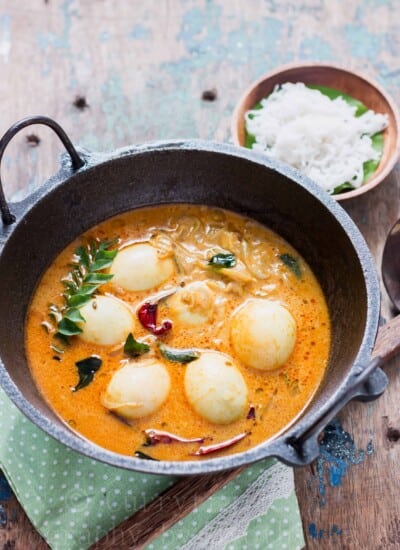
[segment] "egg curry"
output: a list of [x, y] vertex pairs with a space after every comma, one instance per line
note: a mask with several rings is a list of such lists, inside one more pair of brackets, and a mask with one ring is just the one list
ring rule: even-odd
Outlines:
[[327, 366], [330, 346], [330, 323], [324, 295], [310, 268], [301, 256], [281, 237], [258, 223], [235, 213], [203, 206], [185, 205], [164, 205], [134, 210], [110, 219], [91, 229], [66, 248], [46, 271], [33, 296], [26, 321], [26, 351], [33, 378], [46, 401], [71, 429], [95, 443], [114, 452], [146, 459], [165, 460], [194, 460], [245, 451], [278, 434], [299, 416], [318, 388]]

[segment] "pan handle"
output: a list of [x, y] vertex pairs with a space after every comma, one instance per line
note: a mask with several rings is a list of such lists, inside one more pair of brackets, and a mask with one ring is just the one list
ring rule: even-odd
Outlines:
[[[318, 454], [317, 438], [325, 427], [351, 399], [375, 399], [384, 391], [387, 384], [387, 376], [378, 368], [397, 355], [400, 350], [400, 315], [397, 315], [379, 329], [371, 361], [365, 366], [354, 366], [353, 376], [331, 406], [320, 414], [316, 416], [313, 423], [302, 432], [288, 438], [286, 442], [295, 452], [297, 456], [294, 461], [298, 464], [310, 463]], [[376, 379], [370, 378], [372, 374]], [[317, 454], [311, 457], [312, 453]], [[293, 462], [293, 457], [289, 460]]]
[[[10, 127], [3, 136], [0, 141], [0, 165], [5, 150], [8, 144], [11, 140], [21, 129], [34, 124], [41, 124], [50, 127], [57, 135], [66, 149], [71, 159], [73, 172], [84, 166], [84, 162], [78, 154], [70, 139], [60, 125], [50, 118], [45, 116], [38, 115], [25, 118], [17, 122]], [[16, 216], [11, 212], [5, 197], [2, 181], [0, 175], [0, 206], [2, 221], [5, 226], [10, 225], [16, 221]]]
[[[348, 385], [329, 408], [315, 418], [313, 423], [301, 434], [288, 438], [287, 443], [296, 450], [299, 455], [303, 455], [307, 442], [311, 440], [316, 440], [319, 435], [330, 421], [334, 418], [349, 401], [356, 397], [358, 393], [362, 388], [365, 383], [367, 383], [369, 378], [384, 361], [383, 357], [379, 356], [371, 360], [369, 364], [365, 367], [359, 367], [358, 372], [356, 371], [353, 378]], [[383, 388], [381, 392], [385, 389]]]

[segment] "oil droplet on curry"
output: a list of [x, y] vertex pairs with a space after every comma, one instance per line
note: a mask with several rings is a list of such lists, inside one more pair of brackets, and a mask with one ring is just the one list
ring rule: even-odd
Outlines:
[[72, 429], [100, 446], [121, 454], [161, 460], [199, 460], [247, 450], [278, 434], [300, 415], [320, 385], [328, 363], [330, 344], [330, 324], [326, 302], [318, 282], [304, 259], [281, 237], [252, 220], [224, 210], [192, 205], [165, 205], [134, 210], [108, 220], [90, 230], [66, 248], [43, 275], [31, 302], [26, 325], [26, 350], [33, 377], [41, 393], [52, 408]]

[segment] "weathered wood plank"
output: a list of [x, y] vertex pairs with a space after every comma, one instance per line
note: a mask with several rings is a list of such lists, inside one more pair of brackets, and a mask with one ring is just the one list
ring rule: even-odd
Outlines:
[[[396, 463], [400, 458], [400, 431], [397, 438], [396, 430], [400, 429], [400, 416], [398, 410], [398, 396], [400, 389], [400, 380], [398, 373], [400, 362], [398, 358], [390, 361], [384, 368], [391, 382], [384, 395], [375, 402], [368, 404], [355, 402], [348, 405], [340, 415], [344, 428], [353, 438], [357, 448], [364, 449], [372, 442], [374, 452], [357, 465], [351, 465], [337, 486], [330, 486], [328, 479], [329, 470], [333, 465], [327, 465], [325, 476], [326, 504], [323, 505], [316, 465], [295, 471], [296, 488], [301, 508], [304, 529], [309, 549], [322, 548], [328, 550], [332, 548], [354, 549], [358, 548], [393, 549], [400, 547], [399, 501], [400, 479], [396, 472]], [[364, 234], [374, 256], [379, 270], [384, 240], [389, 229], [400, 213], [400, 205], [398, 200], [399, 174], [397, 171], [379, 188], [345, 207]], [[394, 315], [384, 288], [382, 288], [382, 316], [388, 320]]]

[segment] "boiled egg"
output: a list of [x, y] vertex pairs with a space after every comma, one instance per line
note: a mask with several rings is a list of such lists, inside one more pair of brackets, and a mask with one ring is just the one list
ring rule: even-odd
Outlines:
[[78, 335], [84, 341], [96, 344], [105, 345], [114, 345], [124, 341], [127, 337], [129, 333], [133, 331], [134, 320], [131, 311], [120, 301], [114, 298], [106, 296], [97, 296], [84, 305], [81, 309], [79, 310], [86, 322], [79, 325], [83, 332]]
[[272, 370], [280, 367], [287, 361], [293, 350], [296, 339], [296, 323], [290, 312], [278, 303], [268, 300], [255, 299], [247, 301], [235, 311], [231, 321], [231, 339], [234, 350], [240, 360], [248, 366], [263, 370]]
[[201, 281], [188, 284], [183, 288], [178, 290], [168, 301], [169, 312], [174, 319], [185, 325], [195, 326], [203, 324], [212, 319], [214, 312], [214, 304], [215, 298], [214, 294], [207, 284]]
[[138, 291], [151, 289], [158, 286], [163, 283], [171, 277], [175, 271], [175, 265], [172, 257], [160, 258], [157, 249], [147, 243], [138, 243], [126, 247], [119, 251], [110, 269], [110, 273], [114, 275], [112, 283], [129, 291]]
[[247, 387], [243, 377], [239, 370], [235, 365], [231, 357], [221, 352], [202, 352], [200, 358], [190, 363], [186, 368], [184, 383], [186, 396], [190, 404], [199, 415], [212, 423], [221, 424], [228, 424], [236, 420], [245, 413], [247, 405]]
[[165, 366], [156, 360], [146, 360], [146, 362], [129, 362], [115, 373], [111, 379], [102, 398], [102, 404], [108, 409], [125, 419], [132, 420], [144, 417], [157, 411], [167, 399], [170, 389], [170, 377]]

